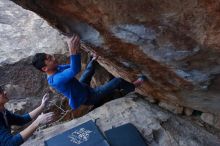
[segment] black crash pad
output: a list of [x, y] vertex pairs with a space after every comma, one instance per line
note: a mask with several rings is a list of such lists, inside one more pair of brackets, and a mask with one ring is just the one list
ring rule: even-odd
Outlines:
[[109, 145], [102, 134], [99, 130], [95, 123], [91, 120], [89, 121], [71, 129], [50, 139], [45, 141], [45, 146], [109, 146]]
[[105, 131], [105, 135], [107, 139], [107, 140], [111, 146], [148, 146], [145, 143], [145, 142], [138, 130], [137, 131], [136, 127], [129, 123], [124, 125], [123, 125], [116, 128], [111, 129], [107, 131]]

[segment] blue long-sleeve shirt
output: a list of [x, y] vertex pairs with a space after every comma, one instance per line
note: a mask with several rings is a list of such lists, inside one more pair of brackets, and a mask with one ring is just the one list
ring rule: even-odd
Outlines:
[[74, 110], [74, 109], [78, 108], [81, 104], [85, 103], [86, 100], [89, 95], [89, 87], [85, 84], [78, 81], [75, 77], [80, 71], [81, 69], [81, 58], [80, 54], [75, 54], [77, 55], [71, 55], [70, 58], [70, 64], [68, 65], [62, 65], [58, 66], [57, 71], [55, 74], [48, 76], [47, 80], [48, 80], [49, 85], [55, 89], [60, 93], [64, 95], [64, 96], [68, 98], [70, 107]]
[[20, 115], [14, 114], [10, 112], [7, 110], [5, 110], [5, 119], [4, 116], [4, 112], [0, 112], [0, 146], [17, 146], [21, 145], [24, 141], [20, 134], [19, 133], [15, 135], [11, 134], [11, 125], [15, 125], [22, 126], [26, 124], [32, 120], [29, 114]]

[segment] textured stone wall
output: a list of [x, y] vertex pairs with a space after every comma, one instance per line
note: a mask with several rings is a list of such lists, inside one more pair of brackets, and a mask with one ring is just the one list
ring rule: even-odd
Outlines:
[[220, 45], [220, 29], [219, 25], [220, 17], [220, 13], [219, 9], [220, 3], [218, 0], [187, 0], [183, 1], [177, 0], [112, 0], [38, 0], [11, 0], [27, 9], [33, 11], [48, 21], [50, 25], [56, 28], [65, 34], [71, 34], [75, 33], [79, 34], [83, 41], [92, 46], [92, 50], [97, 52], [101, 57], [99, 63], [115, 76], [120, 76], [130, 81], [134, 80], [138, 74], [145, 74], [149, 79], [143, 87], [137, 91], [152, 99], [165, 102], [179, 106], [187, 107], [201, 111], [219, 114], [220, 108], [218, 104], [220, 101], [220, 75], [220, 51], [219, 53]]
[[58, 53], [65, 53], [67, 49], [66, 50], [66, 45], [62, 39], [62, 37], [57, 30], [55, 30], [47, 24], [47, 22], [31, 11], [25, 10], [21, 7], [8, 0], [0, 0], [0, 57], [1, 55], [0, 61], [0, 65], [11, 64], [21, 60], [35, 54], [39, 52]]

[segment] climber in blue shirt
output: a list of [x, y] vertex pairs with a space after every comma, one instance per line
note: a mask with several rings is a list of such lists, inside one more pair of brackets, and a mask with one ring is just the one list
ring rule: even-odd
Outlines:
[[[47, 103], [48, 99], [49, 99], [47, 94], [43, 97], [41, 105], [28, 114], [20, 115], [10, 112], [4, 107], [5, 105], [9, 100], [9, 99], [6, 93], [3, 89], [4, 88], [0, 86], [0, 146], [18, 146], [20, 145], [32, 135], [39, 125], [42, 125], [51, 122], [53, 119], [53, 113], [41, 114]], [[32, 124], [31, 124], [25, 129], [19, 133], [14, 135], [12, 134], [11, 133], [11, 126], [14, 125], [22, 126], [30, 122], [36, 118], [38, 119], [34, 120]]]
[[68, 98], [70, 107], [74, 110], [78, 108], [81, 105], [95, 105], [99, 104], [102, 99], [107, 96], [111, 94], [116, 89], [122, 90], [126, 94], [135, 90], [135, 88], [143, 83], [143, 77], [138, 78], [135, 82], [131, 83], [126, 81], [121, 78], [115, 78], [103, 85], [95, 88], [90, 88], [90, 83], [91, 79], [95, 72], [95, 64], [97, 57], [95, 54], [87, 66], [86, 69], [81, 76], [79, 80], [75, 77], [81, 70], [81, 57], [79, 52], [80, 44], [80, 40], [78, 36], [74, 36], [69, 38], [67, 42], [69, 48], [70, 58], [70, 64], [66, 65], [59, 65], [54, 57], [54, 56], [44, 53], [37, 53], [33, 58], [32, 63], [35, 67], [41, 71], [46, 73], [48, 82], [51, 87]]

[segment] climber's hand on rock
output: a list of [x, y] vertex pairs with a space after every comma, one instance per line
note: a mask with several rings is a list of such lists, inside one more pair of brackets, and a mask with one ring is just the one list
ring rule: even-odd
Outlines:
[[49, 97], [50, 98], [48, 93], [47, 93], [43, 96], [42, 100], [41, 105], [44, 109], [46, 107], [49, 101]]
[[37, 117], [36, 121], [38, 125], [44, 125], [53, 121], [54, 117], [54, 113], [52, 112], [48, 112], [50, 113], [43, 114], [43, 113]]
[[76, 35], [74, 35], [74, 36], [68, 39], [67, 38], [67, 42], [69, 49], [70, 55], [73, 55], [77, 54], [80, 48], [80, 38]]

